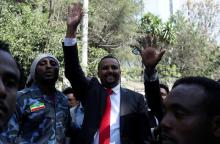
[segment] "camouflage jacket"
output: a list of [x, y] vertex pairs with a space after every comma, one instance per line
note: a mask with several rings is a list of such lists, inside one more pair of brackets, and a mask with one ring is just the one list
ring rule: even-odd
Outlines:
[[40, 90], [36, 86], [32, 86], [34, 87], [24, 89], [24, 90], [18, 92], [17, 101], [17, 107], [15, 113], [10, 120], [7, 130], [1, 134], [0, 139], [0, 143], [7, 139], [10, 143], [23, 144], [35, 144], [33, 143], [40, 144], [63, 144], [65, 140], [65, 133], [68, 128], [69, 124], [71, 120], [70, 114], [66, 96], [62, 92], [56, 91], [53, 99], [48, 96], [42, 94]]

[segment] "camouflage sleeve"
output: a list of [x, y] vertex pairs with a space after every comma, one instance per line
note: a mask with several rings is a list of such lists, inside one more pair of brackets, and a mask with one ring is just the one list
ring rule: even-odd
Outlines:
[[8, 123], [7, 127], [0, 135], [0, 144], [15, 143], [19, 130], [19, 127], [17, 119], [15, 113], [14, 113], [10, 119]]
[[18, 135], [19, 135], [19, 124], [21, 120], [22, 114], [21, 110], [19, 106], [18, 101], [20, 95], [24, 93], [17, 93], [17, 99], [16, 110], [13, 114], [8, 122], [8, 123], [3, 132], [0, 133], [0, 144], [16, 143]]

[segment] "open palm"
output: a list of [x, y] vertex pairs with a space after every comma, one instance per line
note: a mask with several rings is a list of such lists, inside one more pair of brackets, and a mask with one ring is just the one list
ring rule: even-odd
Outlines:
[[83, 15], [82, 5], [80, 3], [77, 3], [73, 4], [74, 5], [68, 7], [68, 13], [67, 22], [67, 26], [72, 28], [75, 29], [77, 28], [78, 24], [79, 24], [81, 19]]
[[144, 64], [146, 69], [150, 71], [153, 71], [155, 68], [157, 64], [158, 64], [165, 52], [165, 50], [164, 49], [160, 49], [160, 51], [157, 51], [156, 48], [156, 37], [150, 36], [152, 35], [148, 35], [144, 37], [143, 42], [144, 40], [144, 46], [143, 44], [144, 49], [142, 50], [141, 55], [143, 63]]

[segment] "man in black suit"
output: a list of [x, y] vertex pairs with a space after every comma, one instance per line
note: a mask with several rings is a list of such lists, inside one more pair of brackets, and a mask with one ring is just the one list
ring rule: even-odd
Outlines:
[[[120, 83], [121, 71], [119, 61], [115, 57], [111, 56], [107, 56], [102, 58], [98, 65], [98, 76], [100, 79], [101, 83], [95, 77], [88, 81], [85, 76], [83, 72], [79, 63], [76, 41], [76, 30], [82, 16], [82, 10], [80, 4], [76, 4], [69, 8], [68, 12], [67, 25], [67, 29], [66, 36], [64, 40], [64, 50], [65, 70], [65, 74], [67, 78], [70, 82], [74, 90], [76, 95], [82, 103], [85, 111], [84, 119], [81, 131], [79, 132], [77, 137], [80, 138], [80, 143], [91, 144], [105, 144], [105, 142], [101, 142], [103, 137], [103, 133], [101, 129], [103, 124], [103, 120], [106, 114], [107, 109], [110, 101], [110, 115], [109, 126], [104, 130], [108, 131], [108, 136], [104, 138], [108, 144], [112, 143], [117, 144], [145, 144], [150, 142], [151, 138], [150, 128], [148, 124], [148, 119], [147, 106], [143, 95], [127, 89], [121, 88]], [[110, 94], [110, 98], [108, 98], [106, 89], [111, 88], [112, 93]], [[155, 55], [157, 57], [162, 56], [164, 52], [161, 52], [159, 56]], [[146, 56], [145, 55], [144, 51], [142, 56]], [[146, 62], [153, 62], [149, 61], [143, 60]]]

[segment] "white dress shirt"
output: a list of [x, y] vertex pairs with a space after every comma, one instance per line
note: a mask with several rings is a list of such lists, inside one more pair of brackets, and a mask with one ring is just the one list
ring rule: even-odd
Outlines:
[[[120, 144], [120, 85], [115, 86], [117, 87], [112, 88], [113, 93], [110, 96], [111, 104], [110, 121], [110, 144]], [[99, 131], [98, 131], [95, 133], [94, 140], [93, 144], [99, 144]]]

